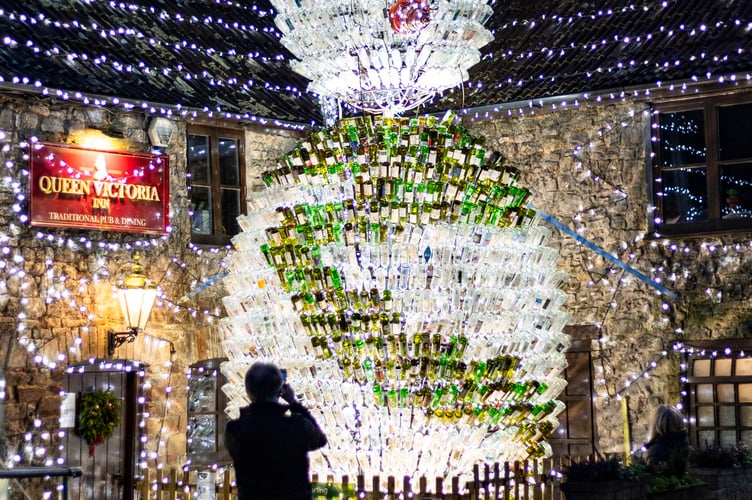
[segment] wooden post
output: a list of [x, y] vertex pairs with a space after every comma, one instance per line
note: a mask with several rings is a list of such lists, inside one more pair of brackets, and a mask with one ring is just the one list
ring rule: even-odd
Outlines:
[[621, 405], [623, 424], [624, 439], [625, 461], [625, 465], [631, 465], [631, 428], [629, 418], [629, 396], [624, 395], [621, 400]]
[[342, 488], [342, 494], [344, 499], [347, 499], [348, 497], [349, 477], [348, 475], [343, 475], [341, 480]]
[[141, 490], [140, 488], [141, 495], [142, 500], [148, 500], [150, 497], [149, 492], [150, 494], [150, 472], [148, 468], [143, 470], [143, 479], [141, 483]]
[[359, 474], [356, 479], [357, 483], [357, 488], [356, 495], [359, 499], [362, 496], [360, 495], [365, 493], [365, 479], [363, 474]]
[[169, 472], [168, 494], [167, 496], [168, 500], [177, 500], [177, 472], [175, 468], [171, 468]]
[[230, 500], [231, 496], [231, 474], [230, 469], [225, 469], [223, 477], [223, 486], [222, 488], [223, 500]]
[[473, 481], [469, 485], [469, 495], [472, 500], [476, 500], [480, 498], [481, 485], [480, 478], [480, 469], [479, 464], [473, 464]]
[[502, 498], [501, 495], [500, 490], [502, 483], [500, 475], [501, 474], [500, 470], [500, 466], [499, 462], [494, 462], [493, 467], [492, 475], [493, 491], [493, 498], [496, 499]]
[[504, 464], [504, 499], [509, 498], [511, 492], [510, 489], [510, 465], [507, 460]]

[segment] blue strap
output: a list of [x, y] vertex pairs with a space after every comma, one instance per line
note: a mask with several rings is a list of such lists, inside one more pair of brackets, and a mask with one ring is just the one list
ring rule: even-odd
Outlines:
[[571, 236], [578, 241], [622, 269], [626, 271], [670, 298], [674, 300], [678, 297], [676, 293], [667, 289], [658, 283], [627, 264], [621, 261], [600, 247], [580, 235], [576, 232], [544, 212], [528, 204], [528, 208], [535, 210], [540, 218], [562, 231]]

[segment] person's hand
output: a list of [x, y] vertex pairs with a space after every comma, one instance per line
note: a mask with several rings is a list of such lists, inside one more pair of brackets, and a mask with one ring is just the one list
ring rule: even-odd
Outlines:
[[279, 394], [280, 398], [289, 404], [293, 404], [297, 402], [296, 399], [295, 394], [293, 390], [288, 383], [284, 383], [281, 389]]

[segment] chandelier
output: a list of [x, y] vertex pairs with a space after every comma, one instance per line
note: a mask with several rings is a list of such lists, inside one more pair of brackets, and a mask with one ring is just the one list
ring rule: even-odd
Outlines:
[[281, 42], [298, 60], [291, 62], [292, 69], [312, 81], [307, 89], [322, 96], [336, 98], [364, 111], [378, 114], [397, 115], [420, 105], [437, 93], [460, 84], [468, 79], [468, 69], [480, 60], [480, 49], [494, 38], [484, 25], [494, 11], [485, 0], [271, 0], [278, 13], [274, 21], [282, 34]]

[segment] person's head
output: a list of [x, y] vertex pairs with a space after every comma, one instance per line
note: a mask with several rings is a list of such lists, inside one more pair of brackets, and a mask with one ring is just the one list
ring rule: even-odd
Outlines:
[[685, 429], [684, 419], [682, 415], [672, 406], [662, 404], [656, 409], [651, 430], [651, 438], [653, 438], [681, 431]]
[[255, 362], [248, 370], [245, 376], [245, 386], [248, 396], [252, 402], [269, 401], [277, 401], [283, 384], [282, 376], [278, 367], [271, 363]]

